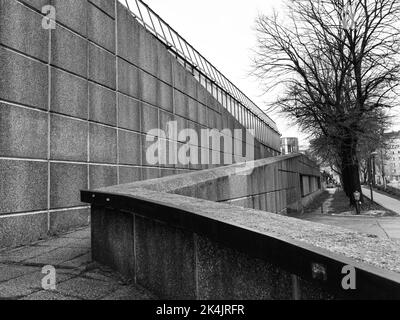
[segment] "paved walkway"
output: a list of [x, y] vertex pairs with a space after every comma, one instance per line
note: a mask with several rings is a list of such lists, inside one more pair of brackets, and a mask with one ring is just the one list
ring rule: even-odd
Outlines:
[[[306, 214], [299, 218], [306, 220], [324, 224], [337, 226], [358, 231], [383, 238], [400, 239], [400, 201], [374, 192], [374, 200], [383, 207], [399, 214], [399, 217], [385, 217], [361, 215], [344, 215], [322, 214], [320, 209], [314, 211], [314, 212]], [[322, 203], [325, 212], [330, 212], [329, 208], [332, 202], [332, 191], [331, 196]], [[369, 195], [369, 190], [363, 188], [364, 195]]]
[[358, 231], [364, 233], [377, 236], [383, 238], [400, 239], [400, 217], [381, 217], [359, 216], [338, 216], [332, 215], [312, 214], [308, 214], [300, 218], [302, 219], [319, 223], [341, 227]]
[[[383, 207], [396, 213], [400, 216], [400, 201], [391, 197], [378, 193], [374, 191], [373, 194], [374, 202], [375, 202]], [[370, 189], [365, 187], [362, 187], [362, 191], [364, 195], [365, 196], [369, 198], [370, 198]]]
[[[99, 265], [91, 261], [90, 244], [90, 228], [85, 228], [54, 238], [38, 242], [31, 245], [9, 250], [0, 250], [0, 299], [45, 300], [147, 300], [155, 298], [147, 291], [131, 284], [131, 282], [109, 269]], [[56, 290], [42, 290], [42, 279], [47, 275], [42, 273], [42, 267], [50, 264], [56, 268]]]

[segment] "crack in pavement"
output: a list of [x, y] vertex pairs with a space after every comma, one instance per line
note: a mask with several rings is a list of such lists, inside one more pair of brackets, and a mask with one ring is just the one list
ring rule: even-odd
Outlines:
[[378, 220], [375, 220], [377, 225], [384, 233], [388, 239], [392, 239], [391, 238], [389, 235], [379, 222]]

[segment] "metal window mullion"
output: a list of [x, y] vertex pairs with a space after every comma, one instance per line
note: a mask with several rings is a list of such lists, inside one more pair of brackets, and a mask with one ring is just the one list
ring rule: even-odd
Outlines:
[[154, 31], [157, 36], [158, 34], [158, 33], [156, 29], [152, 18], [150, 12], [149, 7], [146, 7], [148, 16], [149, 16], [150, 21], [153, 28], [153, 32]]
[[186, 58], [187, 61], [187, 58], [183, 49], [181, 41], [179, 34], [178, 34], [174, 31], [175, 34], [179, 43], [180, 47], [182, 51], [183, 56]]
[[169, 45], [168, 42], [168, 40], [164, 31], [164, 29], [162, 23], [160, 19], [158, 19], [158, 20], [160, 27], [161, 30], [165, 41], [167, 45]]
[[194, 57], [196, 61], [196, 66], [199, 67], [199, 62], [197, 58], [197, 56], [195, 52], [191, 46], [189, 45], [192, 51]]
[[144, 20], [140, 7], [138, 0], [135, 0], [138, 10], [140, 17], [142, 22], [145, 23]]
[[195, 62], [193, 58], [190, 53], [187, 42], [185, 42], [185, 46], [190, 59], [191, 60], [191, 64], [194, 65], [195, 65]]
[[176, 49], [176, 45], [172, 34], [171, 31], [170, 27], [168, 26], [167, 26], [169, 34], [170, 34], [172, 42], [174, 49]]
[[216, 81], [215, 77], [216, 76], [212, 74], [214, 73], [209, 69], [208, 63], [202, 56], [202, 60], [204, 61], [205, 71], [205, 73], [209, 76], [211, 80], [215, 82]]

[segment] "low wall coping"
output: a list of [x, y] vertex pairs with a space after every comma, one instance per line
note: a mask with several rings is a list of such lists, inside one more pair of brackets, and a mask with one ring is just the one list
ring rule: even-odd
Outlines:
[[[166, 177], [136, 182], [103, 188], [98, 189], [98, 191], [113, 192], [123, 192], [130, 189], [143, 188], [156, 191], [173, 193], [176, 190], [192, 186], [210, 181], [214, 181], [218, 179], [235, 175], [239, 173], [243, 174], [247, 172], [251, 172], [254, 168], [262, 167], [271, 164], [276, 164], [288, 159], [302, 158], [311, 161], [301, 154], [292, 154], [288, 155], [273, 157], [257, 160], [251, 162], [241, 163], [199, 171], [169, 176]], [[248, 163], [252, 163], [252, 166], [246, 167]]]

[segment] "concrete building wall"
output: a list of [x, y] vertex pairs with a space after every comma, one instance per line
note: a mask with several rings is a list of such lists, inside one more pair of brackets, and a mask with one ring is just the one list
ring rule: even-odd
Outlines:
[[[0, 247], [17, 246], [69, 228], [89, 224], [89, 208], [78, 199], [80, 189], [91, 189], [208, 168], [208, 165], [150, 165], [145, 156], [147, 144], [145, 135], [150, 129], [159, 128], [164, 129], [167, 121], [178, 121], [178, 129], [191, 128], [198, 132], [202, 128], [217, 128], [243, 129], [239, 122], [222, 107], [167, 50], [159, 41], [138, 24], [121, 4], [112, 0], [51, 0], [50, 4], [56, 7], [57, 21], [56, 28], [48, 31], [42, 27], [43, 17], [40, 10], [49, 0], [0, 0], [0, 210]], [[256, 141], [254, 147], [256, 159], [271, 156], [278, 147], [264, 145]], [[236, 141], [245, 147], [246, 141]], [[242, 153], [237, 159], [246, 159]]]

